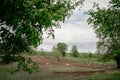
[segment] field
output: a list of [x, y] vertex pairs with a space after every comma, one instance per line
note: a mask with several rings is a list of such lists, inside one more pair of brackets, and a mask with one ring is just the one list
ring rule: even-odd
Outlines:
[[60, 57], [60, 61], [58, 61], [56, 57], [50, 56], [49, 56], [32, 55], [28, 57], [31, 57], [33, 61], [37, 62], [40, 68], [38, 72], [34, 72], [31, 74], [26, 73], [28, 72], [20, 71], [13, 74], [10, 74], [11, 71], [14, 70], [17, 63], [13, 63], [6, 65], [0, 64], [0, 80], [120, 80], [120, 71], [116, 69], [115, 68], [115, 63], [111, 61], [105, 63], [97, 61], [97, 59], [95, 58], [80, 58], [68, 57], [62, 58], [64, 57]]

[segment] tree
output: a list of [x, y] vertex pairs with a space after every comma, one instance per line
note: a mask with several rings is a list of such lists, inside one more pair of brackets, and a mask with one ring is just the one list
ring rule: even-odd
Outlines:
[[75, 57], [79, 57], [79, 55], [78, 50], [76, 45], [73, 45], [71, 51], [72, 56]]
[[111, 0], [108, 7], [106, 8], [101, 8], [98, 6], [96, 6], [96, 10], [91, 9], [88, 13], [90, 16], [89, 20], [88, 18], [88, 23], [91, 24], [92, 24], [93, 28], [95, 31], [99, 40], [97, 44], [97, 50], [99, 53], [103, 53], [105, 54], [105, 58], [111, 58], [115, 60], [117, 64], [117, 68], [120, 68], [120, 0]]
[[[10, 62], [10, 57], [12, 58], [17, 55], [21, 56], [20, 55], [19, 53], [24, 52], [24, 51], [29, 52], [31, 51], [33, 47], [37, 47], [42, 42], [42, 38], [43, 30], [47, 31], [48, 33], [48, 35], [52, 35], [54, 38], [54, 31], [52, 27], [55, 26], [55, 27], [59, 27], [59, 23], [62, 21], [65, 22], [63, 21], [67, 18], [65, 17], [70, 17], [71, 13], [70, 12], [76, 8], [79, 4], [82, 4], [83, 0], [79, 0], [74, 1], [70, 0], [1, 0], [0, 3], [0, 49], [2, 49], [2, 55], [5, 55], [3, 59], [3, 62], [8, 63]], [[23, 61], [25, 61], [24, 58]], [[19, 60], [18, 60], [16, 61], [21, 61]], [[21, 59], [20, 57], [19, 59]]]
[[64, 58], [66, 55], [67, 48], [67, 44], [65, 43], [58, 43], [57, 46], [57, 48], [62, 54]]

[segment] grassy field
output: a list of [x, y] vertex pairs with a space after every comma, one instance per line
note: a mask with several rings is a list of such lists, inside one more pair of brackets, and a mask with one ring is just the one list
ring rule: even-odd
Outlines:
[[[120, 74], [119, 70], [115, 69], [108, 69], [107, 66], [104, 66], [102, 62], [98, 62], [96, 58], [77, 58], [69, 57], [61, 58], [61, 61], [59, 62], [58, 63], [55, 57], [37, 56], [33, 56], [32, 54], [31, 58], [39, 64], [40, 68], [39, 72], [34, 72], [31, 74], [26, 73], [28, 72], [20, 71], [13, 74], [9, 74], [15, 69], [15, 67], [14, 63], [7, 65], [0, 65], [0, 80], [120, 80]], [[106, 65], [113, 65], [115, 64], [112, 60], [110, 63], [109, 61]]]
[[[108, 73], [102, 74], [94, 74], [90, 76], [80, 76], [82, 75], [76, 76], [72, 75], [60, 74], [54, 74], [52, 70], [41, 70], [41, 71], [36, 73], [36, 72], [31, 73], [33, 74], [29, 74], [25, 72], [21, 71], [13, 74], [9, 74], [10, 68], [8, 69], [3, 70], [5, 71], [0, 72], [0, 80], [120, 80], [120, 73], [116, 72], [118, 73], [114, 73], [106, 74]], [[0, 71], [5, 68], [0, 67]], [[64, 68], [59, 68], [59, 69], [57, 67], [56, 71], [57, 69], [59, 70], [60, 69], [60, 70]], [[67, 69], [68, 71], [68, 68]]]

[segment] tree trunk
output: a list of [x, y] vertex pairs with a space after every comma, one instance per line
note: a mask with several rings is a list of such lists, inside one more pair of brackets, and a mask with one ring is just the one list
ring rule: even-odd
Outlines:
[[120, 69], [120, 55], [119, 55], [115, 57], [117, 65], [117, 68]]

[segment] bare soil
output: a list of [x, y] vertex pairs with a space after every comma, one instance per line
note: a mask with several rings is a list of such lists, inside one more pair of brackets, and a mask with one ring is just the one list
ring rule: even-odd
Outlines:
[[59, 61], [55, 58], [43, 56], [32, 56], [32, 58], [31, 56], [32, 60], [39, 64], [40, 67], [47, 65], [55, 65], [68, 66], [74, 66], [84, 68], [104, 68], [106, 67], [102, 65], [88, 64], [84, 64], [80, 63], [76, 62], [78, 63], [71, 62], [65, 59], [60, 59], [60, 61]]
[[[83, 64], [76, 62], [78, 63], [71, 62], [67, 60], [63, 59], [60, 59], [59, 63], [56, 58], [47, 57], [43, 56], [45, 57], [41, 56], [32, 56], [32, 58], [31, 56], [32, 60], [38, 63], [41, 69], [43, 69], [47, 68], [46, 65], [51, 65], [66, 66], [72, 67], [87, 68], [91, 68], [95, 69], [93, 68], [103, 69], [106, 67], [102, 65], [88, 64]], [[107, 71], [103, 70], [98, 70], [96, 71], [65, 71], [67, 72], [63, 71], [62, 72], [60, 71], [55, 71], [54, 74], [61, 74], [76, 76], [82, 75], [83, 76], [87, 76], [97, 73], [104, 73]]]

